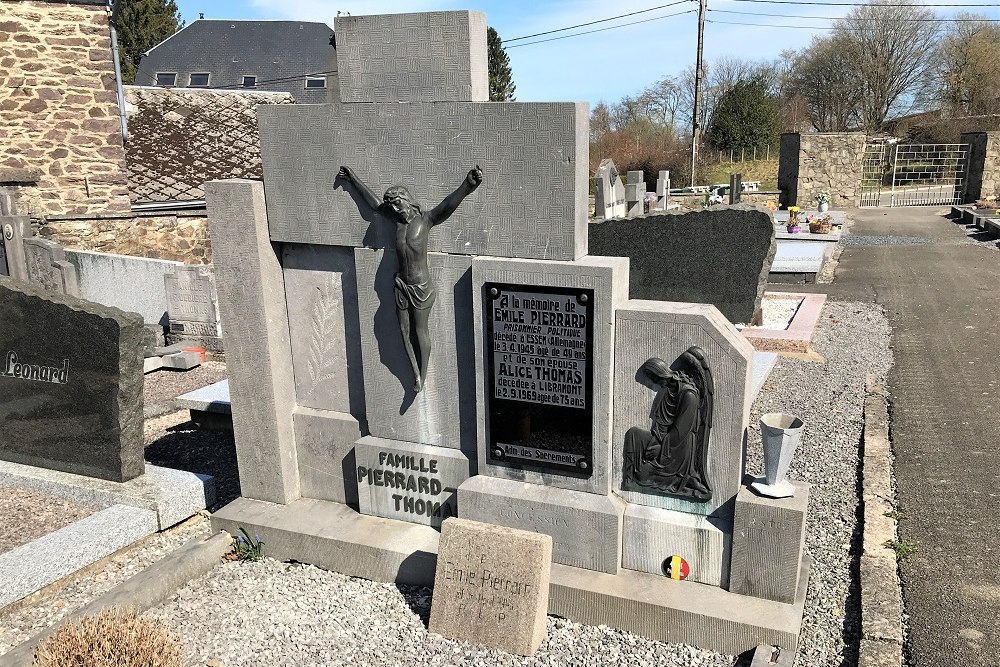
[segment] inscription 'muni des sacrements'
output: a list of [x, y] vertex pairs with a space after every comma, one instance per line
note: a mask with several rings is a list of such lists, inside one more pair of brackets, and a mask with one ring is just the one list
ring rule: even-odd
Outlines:
[[554, 471], [578, 477], [589, 477], [592, 473], [593, 289], [586, 289], [486, 283], [483, 303], [486, 310], [487, 337], [485, 348], [489, 370], [488, 394], [490, 414], [489, 435], [489, 463]]
[[[379, 467], [357, 466], [358, 484], [386, 488], [396, 491], [391, 495], [395, 511], [424, 516], [446, 518], [457, 515], [454, 497], [456, 489], [444, 486], [440, 478], [437, 459], [401, 454], [381, 450], [378, 454]], [[425, 498], [419, 496], [430, 496]]]

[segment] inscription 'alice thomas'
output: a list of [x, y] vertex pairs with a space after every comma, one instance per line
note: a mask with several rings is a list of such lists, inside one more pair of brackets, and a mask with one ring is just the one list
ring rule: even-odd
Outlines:
[[592, 475], [593, 457], [592, 385], [593, 379], [593, 290], [484, 283], [484, 296], [488, 370], [487, 387], [489, 419], [488, 463], [588, 478]]

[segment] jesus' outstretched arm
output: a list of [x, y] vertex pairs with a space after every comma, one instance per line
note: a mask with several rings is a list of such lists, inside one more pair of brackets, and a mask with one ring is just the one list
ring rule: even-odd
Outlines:
[[428, 217], [430, 223], [433, 227], [442, 223], [451, 216], [463, 200], [467, 196], [477, 189], [483, 180], [483, 172], [477, 164], [468, 174], [466, 178], [454, 192], [450, 194], [437, 206], [429, 212]]

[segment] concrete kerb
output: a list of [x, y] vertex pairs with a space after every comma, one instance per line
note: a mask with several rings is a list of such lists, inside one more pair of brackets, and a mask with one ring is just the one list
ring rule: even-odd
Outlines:
[[862, 497], [864, 512], [863, 547], [860, 566], [861, 588], [861, 638], [858, 664], [862, 667], [900, 667], [903, 663], [903, 652], [902, 597], [895, 550], [887, 547], [886, 541], [896, 541], [895, 497], [892, 473], [892, 457], [889, 433], [888, 392], [883, 382], [870, 375], [866, 383], [862, 453]]
[[64, 624], [75, 621], [113, 607], [132, 608], [144, 611], [163, 603], [181, 587], [190, 581], [210, 571], [220, 563], [223, 556], [230, 550], [232, 538], [224, 531], [207, 538], [193, 540], [111, 590], [54, 626], [24, 642], [0, 657], [0, 667], [27, 667], [33, 663], [35, 646]]

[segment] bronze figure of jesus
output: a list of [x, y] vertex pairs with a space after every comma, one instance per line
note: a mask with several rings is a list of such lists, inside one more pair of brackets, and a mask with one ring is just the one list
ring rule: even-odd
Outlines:
[[484, 176], [478, 165], [472, 169], [459, 187], [429, 212], [424, 212], [406, 187], [397, 185], [387, 189], [381, 200], [359, 179], [349, 167], [342, 166], [338, 175], [353, 186], [372, 213], [379, 213], [395, 223], [395, 246], [400, 268], [395, 276], [395, 303], [404, 346], [415, 377], [414, 392], [420, 392], [425, 384], [431, 348], [431, 339], [429, 329], [429, 316], [436, 297], [436, 288], [432, 281], [428, 264], [428, 241], [431, 228], [446, 221], [466, 197], [478, 188]]

